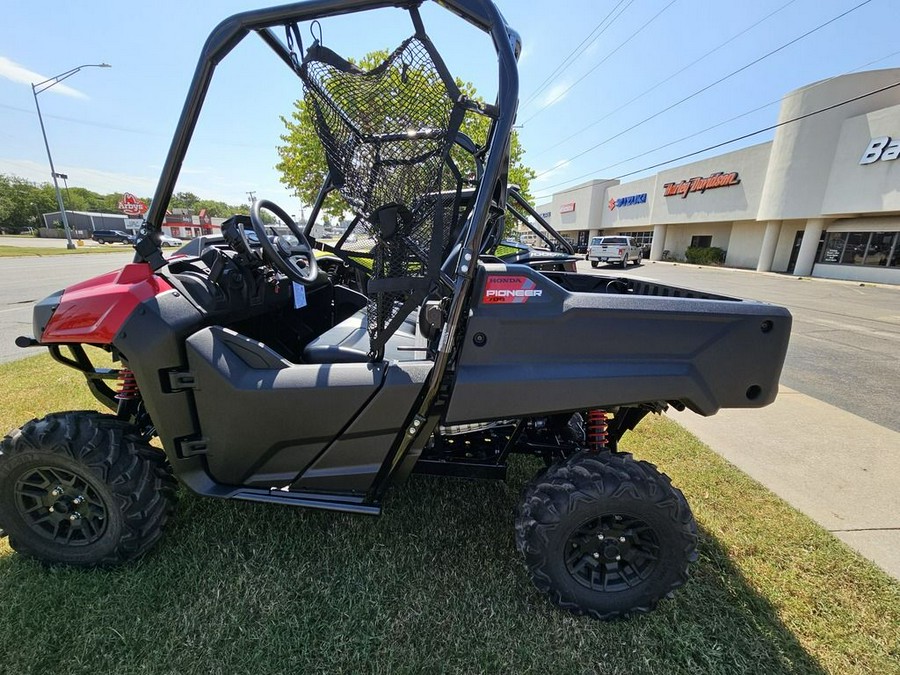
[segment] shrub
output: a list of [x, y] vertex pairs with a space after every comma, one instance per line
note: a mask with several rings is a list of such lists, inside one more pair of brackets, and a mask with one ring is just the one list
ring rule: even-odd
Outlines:
[[688, 263], [703, 265], [721, 265], [725, 262], [726, 251], [717, 247], [688, 247], [685, 252], [685, 258]]

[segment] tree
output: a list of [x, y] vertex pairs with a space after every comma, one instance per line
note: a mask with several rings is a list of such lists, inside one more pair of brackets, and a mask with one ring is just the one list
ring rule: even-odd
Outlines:
[[58, 210], [53, 187], [46, 183], [39, 185], [15, 176], [0, 174], [0, 229], [10, 232], [19, 232], [28, 227], [39, 227], [43, 225], [40, 214]]
[[[294, 102], [294, 108], [289, 118], [280, 116], [287, 132], [280, 137], [284, 144], [277, 147], [281, 161], [275, 166], [281, 173], [280, 179], [305, 205], [313, 203], [326, 177], [327, 167], [324, 151], [316, 134], [312, 117], [304, 98]], [[512, 135], [509, 182], [520, 187], [524, 196], [529, 199], [528, 187], [536, 173], [523, 163], [524, 151], [514, 130]], [[470, 113], [465, 116], [461, 130], [481, 147], [486, 143], [491, 120], [482, 115]], [[322, 210], [324, 215], [329, 215], [339, 219], [347, 209], [347, 205], [337, 192], [332, 192], [326, 199]], [[367, 71], [384, 62], [389, 56], [388, 51], [380, 50], [366, 55], [357, 65]], [[458, 162], [463, 173], [467, 173], [465, 162], [470, 163], [474, 171], [474, 161], [463, 152], [453, 152], [454, 160]], [[456, 84], [467, 97], [476, 99], [477, 95], [473, 85], [457, 79]]]
[[[0, 174], [0, 230], [16, 233], [30, 227], [44, 227], [42, 214], [58, 211], [54, 187], [48, 183], [37, 184], [12, 175]], [[72, 186], [63, 193], [66, 210], [74, 211], [90, 211], [110, 213], [119, 213], [118, 204], [122, 198], [122, 193], [100, 194], [84, 188]], [[250, 212], [247, 204], [232, 205], [216, 200], [205, 200], [190, 192], [178, 192], [173, 196], [170, 208], [190, 208], [196, 215], [205, 208], [210, 217], [228, 217], [234, 214], [246, 214]], [[271, 224], [275, 220], [267, 213], [263, 213], [263, 220]], [[149, 204], [151, 198], [143, 196], [142, 201]]]

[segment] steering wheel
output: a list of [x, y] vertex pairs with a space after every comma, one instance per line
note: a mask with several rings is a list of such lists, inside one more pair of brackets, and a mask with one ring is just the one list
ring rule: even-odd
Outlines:
[[[265, 256], [274, 267], [292, 280], [304, 285], [312, 285], [317, 279], [319, 271], [313, 249], [308, 239], [301, 229], [283, 209], [269, 200], [262, 199], [253, 203], [250, 210], [250, 220]], [[298, 240], [299, 244], [293, 247], [282, 237], [276, 237], [274, 244], [270, 239], [260, 215], [260, 209], [265, 209], [279, 217]], [[304, 257], [306, 266], [299, 264], [298, 257]]]

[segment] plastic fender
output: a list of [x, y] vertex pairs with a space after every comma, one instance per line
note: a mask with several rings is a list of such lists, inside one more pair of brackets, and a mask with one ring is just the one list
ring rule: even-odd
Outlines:
[[148, 263], [131, 263], [119, 270], [98, 276], [65, 289], [58, 305], [45, 327], [35, 326], [41, 343], [80, 343], [104, 345], [110, 344], [126, 320], [140, 303], [170, 289], [170, 285], [162, 278], [154, 274]]

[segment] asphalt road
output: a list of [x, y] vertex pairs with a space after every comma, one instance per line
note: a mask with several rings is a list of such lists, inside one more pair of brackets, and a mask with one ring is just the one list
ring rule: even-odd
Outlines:
[[[580, 271], [615, 276], [638, 276], [668, 284], [761, 300], [786, 306], [794, 316], [792, 338], [782, 377], [782, 384], [900, 433], [900, 294], [900, 286], [875, 286], [743, 271], [667, 263], [646, 263], [626, 270], [616, 267], [592, 269], [587, 262], [580, 262]], [[124, 247], [122, 253], [95, 255], [0, 258], [0, 362], [22, 358], [36, 352], [17, 348], [13, 342], [18, 335], [31, 335], [31, 304], [64, 287], [118, 267], [132, 260], [132, 249]], [[847, 438], [849, 448], [855, 439]]]
[[0, 258], [0, 362], [10, 361], [39, 353], [38, 349], [22, 349], [15, 346], [14, 341], [20, 335], [32, 336], [32, 307], [33, 303], [60, 289], [120, 267], [133, 259], [134, 251], [129, 247], [122, 247], [122, 253], [71, 255], [55, 255], [43, 257], [18, 257]]
[[[644, 262], [641, 266], [591, 268], [587, 262], [580, 262], [578, 271], [617, 276], [637, 276], [667, 284], [770, 302], [787, 307], [793, 315], [792, 336], [781, 380], [783, 385], [900, 433], [900, 292], [900, 286], [865, 284], [833, 281], [682, 264]], [[852, 449], [855, 438], [846, 438], [848, 449]], [[837, 427], [833, 433], [840, 436], [841, 430]]]

